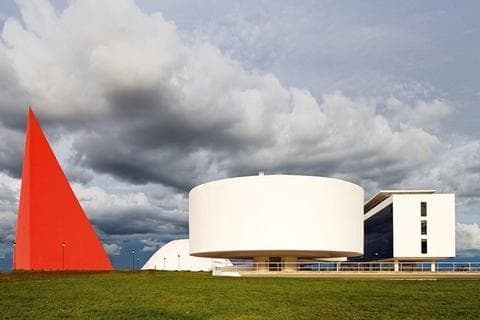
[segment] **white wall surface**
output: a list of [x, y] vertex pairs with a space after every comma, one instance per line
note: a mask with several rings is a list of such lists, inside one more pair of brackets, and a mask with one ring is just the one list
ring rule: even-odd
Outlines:
[[[393, 215], [394, 237], [394, 257], [401, 258], [413, 258], [417, 259], [430, 258], [446, 258], [455, 256], [455, 194], [430, 194], [410, 195], [393, 195]], [[421, 238], [427, 239], [428, 245], [428, 254], [421, 254]], [[420, 202], [427, 202], [427, 217], [421, 217]], [[421, 235], [421, 220], [427, 220], [427, 236]]]
[[181, 271], [212, 271], [212, 264], [221, 265], [232, 265], [230, 261], [225, 259], [217, 259], [193, 257], [189, 253], [189, 239], [182, 239], [178, 240], [174, 240], [167, 243], [154, 253], [142, 268], [142, 270], [158, 270]]
[[357, 185], [341, 180], [319, 177], [279, 175], [266, 175], [234, 178], [215, 181], [200, 185], [192, 189], [189, 195], [189, 213], [190, 251], [192, 255], [218, 257], [287, 256], [285, 255], [324, 257], [361, 255], [363, 251], [363, 207], [364, 193], [362, 188]]

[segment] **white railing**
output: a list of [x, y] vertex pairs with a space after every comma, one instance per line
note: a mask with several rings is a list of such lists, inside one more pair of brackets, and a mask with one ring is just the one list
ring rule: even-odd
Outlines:
[[437, 269], [436, 270], [440, 272], [480, 272], [480, 262], [438, 262], [436, 267]]
[[220, 275], [225, 274], [238, 275], [249, 272], [299, 272], [312, 273], [317, 272], [321, 273], [330, 272], [398, 272], [480, 272], [480, 262], [396, 262], [324, 262], [312, 261], [290, 262], [250, 262], [238, 263], [232, 266], [218, 265], [213, 265], [213, 275]]

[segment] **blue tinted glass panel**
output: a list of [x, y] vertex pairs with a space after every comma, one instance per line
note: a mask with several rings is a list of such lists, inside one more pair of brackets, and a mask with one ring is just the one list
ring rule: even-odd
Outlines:
[[393, 205], [391, 204], [386, 207], [365, 221], [364, 222], [364, 255], [361, 257], [356, 257], [348, 260], [355, 261], [367, 261], [385, 259], [393, 257]]

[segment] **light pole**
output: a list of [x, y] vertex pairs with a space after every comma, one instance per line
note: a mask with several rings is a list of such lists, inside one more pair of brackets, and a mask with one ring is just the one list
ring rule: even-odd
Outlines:
[[132, 250], [132, 271], [136, 270], [135, 269], [135, 250]]
[[179, 254], [177, 255], [178, 261], [178, 267], [177, 268], [179, 272], [180, 270], [180, 255]]
[[138, 271], [140, 268], [139, 267], [139, 263], [140, 259], [138, 257], [137, 259], [137, 267]]
[[166, 257], [163, 258], [164, 262], [164, 270], [166, 270]]
[[12, 269], [14, 272], [15, 268], [15, 251], [16, 243], [14, 240], [12, 243]]
[[62, 270], [65, 270], [64, 258], [65, 256], [65, 243], [63, 240], [61, 244], [62, 248]]

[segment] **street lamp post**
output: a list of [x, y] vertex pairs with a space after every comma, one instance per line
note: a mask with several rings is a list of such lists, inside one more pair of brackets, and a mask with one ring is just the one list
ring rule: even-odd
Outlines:
[[65, 255], [65, 243], [63, 240], [61, 244], [62, 248], [62, 270], [65, 270], [65, 266], [64, 262], [66, 261], [64, 261]]
[[137, 258], [137, 269], [139, 270], [140, 269], [139, 264], [140, 260], [141, 259]]
[[136, 270], [135, 269], [135, 250], [132, 250], [132, 271]]
[[15, 268], [15, 253], [16, 243], [14, 240], [12, 243], [12, 269], [14, 272]]
[[178, 261], [178, 268], [177, 268], [179, 272], [180, 270], [180, 254], [177, 255]]

